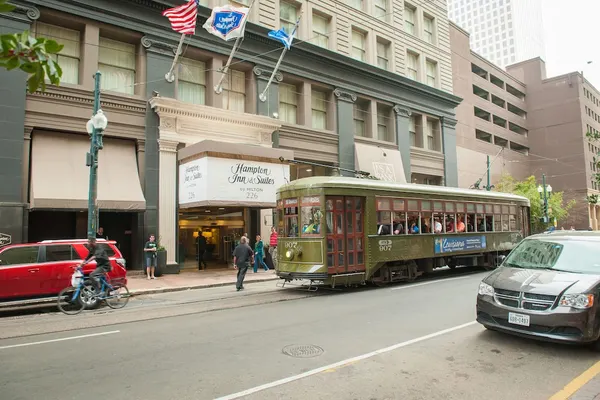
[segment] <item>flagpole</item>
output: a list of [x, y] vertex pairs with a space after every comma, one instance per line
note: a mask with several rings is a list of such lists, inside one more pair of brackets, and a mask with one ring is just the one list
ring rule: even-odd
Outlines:
[[266, 100], [266, 93], [269, 88], [282, 61], [284, 56], [287, 52], [287, 48], [285, 46], [276, 65], [263, 92], [259, 95], [259, 100], [260, 98], [261, 102], [265, 102]]
[[[243, 41], [243, 36], [239, 36], [235, 41], [231, 52], [226, 65], [222, 68], [221, 73], [221, 77], [218, 83], [214, 88], [216, 94], [221, 94], [223, 89], [222, 88], [222, 84], [227, 73], [234, 56], [238, 49], [241, 44], [242, 39]], [[251, 2], [248, 8], [248, 15], [245, 20], [243, 30], [245, 27], [245, 25], [250, 15], [251, 10], [255, 0], [251, 0]]]
[[[264, 90], [259, 96], [260, 102], [265, 102], [267, 98], [266, 94], [279, 68], [284, 56], [288, 50], [286, 46], [284, 46], [283, 50], [275, 67], [272, 73]], [[303, 9], [298, 18], [295, 26], [293, 31], [290, 36], [290, 41], [288, 45], [291, 49], [291, 43], [293, 40], [304, 12]]]
[[177, 63], [185, 38], [186, 34], [182, 34], [180, 39], [174, 59], [171, 67], [169, 71], [165, 76], [165, 79], [170, 83], [174, 82], [175, 77], [173, 72]]

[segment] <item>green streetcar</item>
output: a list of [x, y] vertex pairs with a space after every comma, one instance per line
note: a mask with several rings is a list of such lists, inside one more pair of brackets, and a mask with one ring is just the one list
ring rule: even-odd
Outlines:
[[346, 177], [311, 177], [296, 180], [278, 189], [277, 196], [277, 224], [279, 236], [276, 274], [287, 283], [296, 280], [308, 280], [312, 284], [325, 284], [333, 287], [370, 283], [381, 285], [398, 281], [411, 281], [423, 274], [445, 266], [454, 268], [458, 265], [493, 267], [524, 238], [530, 234], [530, 204], [527, 198], [510, 194], [427, 185], [389, 183], [377, 180]]

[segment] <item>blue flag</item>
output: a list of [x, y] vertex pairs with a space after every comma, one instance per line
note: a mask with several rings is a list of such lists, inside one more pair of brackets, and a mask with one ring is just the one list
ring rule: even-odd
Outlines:
[[296, 29], [295, 28], [291, 35], [286, 34], [285, 28], [282, 27], [281, 29], [268, 32], [268, 36], [270, 37], [281, 42], [285, 47], [288, 50], [290, 50]]

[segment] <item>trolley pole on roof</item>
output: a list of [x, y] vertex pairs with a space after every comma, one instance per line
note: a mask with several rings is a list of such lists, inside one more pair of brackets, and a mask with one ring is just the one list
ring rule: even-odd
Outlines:
[[487, 155], [487, 182], [486, 189], [487, 191], [491, 191], [491, 187], [490, 182], [491, 179], [490, 174], [490, 157], [491, 156]]

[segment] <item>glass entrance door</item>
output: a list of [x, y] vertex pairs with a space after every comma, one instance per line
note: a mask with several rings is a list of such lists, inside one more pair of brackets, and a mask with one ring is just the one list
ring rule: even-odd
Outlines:
[[358, 197], [326, 196], [326, 205], [327, 243], [327, 257], [328, 273], [333, 274], [340, 273], [365, 271], [364, 248], [364, 198]]

